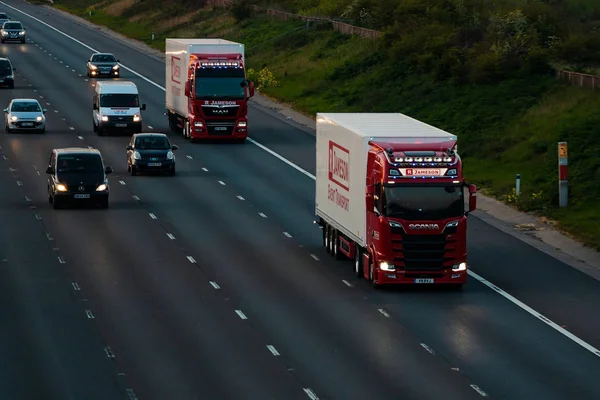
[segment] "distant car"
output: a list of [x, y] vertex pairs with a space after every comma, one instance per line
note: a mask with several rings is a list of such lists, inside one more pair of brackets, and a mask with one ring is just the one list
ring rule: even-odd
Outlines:
[[109, 184], [107, 176], [113, 172], [112, 167], [105, 167], [101, 153], [98, 149], [79, 147], [65, 148], [53, 149], [50, 156], [49, 164], [46, 170], [48, 175], [47, 188], [48, 200], [56, 210], [69, 202], [83, 201], [97, 203], [103, 208], [109, 208]]
[[15, 88], [14, 87], [14, 71], [16, 71], [9, 59], [4, 57], [0, 57], [0, 86], [5, 86], [11, 89]]
[[25, 29], [20, 21], [7, 21], [2, 24], [2, 28], [0, 30], [0, 40], [2, 44], [8, 41], [18, 41], [22, 43], [26, 43], [26, 34]]
[[94, 53], [87, 62], [86, 67], [88, 77], [99, 77], [103, 76], [112, 77], [118, 77], [120, 73], [119, 61], [113, 54], [109, 53]]
[[36, 99], [24, 98], [12, 99], [7, 108], [4, 109], [5, 115], [5, 129], [8, 134], [15, 131], [36, 131], [40, 133], [44, 133], [46, 128], [46, 121], [45, 114], [47, 110], [42, 108], [40, 104]]
[[10, 17], [5, 13], [4, 12], [0, 12], [0, 27], [6, 22], [10, 20]]
[[139, 133], [132, 135], [129, 145], [126, 147], [127, 155], [127, 162], [128, 170], [131, 175], [136, 175], [138, 172], [145, 171], [167, 172], [170, 176], [175, 175], [176, 169], [176, 161], [174, 151], [178, 149], [178, 145], [171, 145], [167, 135], [162, 133]]

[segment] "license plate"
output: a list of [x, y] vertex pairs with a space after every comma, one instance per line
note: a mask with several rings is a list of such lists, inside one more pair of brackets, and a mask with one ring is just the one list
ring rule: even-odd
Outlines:
[[158, 167], [162, 165], [161, 163], [148, 163], [148, 166], [153, 167]]
[[115, 124], [116, 127], [127, 127], [127, 124]]
[[74, 197], [76, 199], [85, 199], [90, 198], [90, 194], [75, 194]]
[[215, 127], [215, 129], [214, 127], [215, 131], [226, 131], [227, 129], [227, 127]]
[[22, 126], [33, 126], [33, 123], [29, 122], [26, 122], [22, 123]]
[[418, 278], [414, 280], [414, 283], [419, 284], [430, 284], [434, 283], [434, 279], [430, 278], [425, 279], [423, 278]]

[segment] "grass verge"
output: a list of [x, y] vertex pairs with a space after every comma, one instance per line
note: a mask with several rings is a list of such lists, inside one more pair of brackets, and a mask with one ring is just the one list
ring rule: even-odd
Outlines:
[[[403, 73], [402, 69], [386, 60], [383, 42], [342, 35], [334, 32], [326, 26], [312, 26], [307, 30], [305, 23], [297, 21], [280, 22], [260, 16], [238, 23], [225, 10], [194, 9], [178, 3], [173, 5], [153, 0], [135, 3], [131, 0], [107, 1], [90, 6], [91, 2], [82, 0], [56, 0], [56, 7], [163, 50], [165, 37], [220, 37], [245, 43], [249, 67], [255, 70], [267, 69], [273, 76], [263, 82], [262, 93], [282, 101], [305, 113], [354, 111], [369, 112], [402, 112], [457, 134], [460, 138], [460, 148], [468, 178], [482, 187], [484, 192], [524, 211], [534, 212], [556, 220], [559, 228], [592, 247], [600, 250], [600, 214], [595, 203], [600, 197], [600, 144], [597, 131], [600, 124], [600, 98], [590, 89], [568, 86], [549, 76], [525, 76], [487, 85], [467, 85], [439, 84], [423, 77]], [[568, 141], [570, 155], [570, 203], [567, 209], [558, 209], [557, 158], [557, 141]], [[522, 176], [522, 193], [518, 198], [513, 192], [516, 173]], [[154, 31], [155, 41], [150, 40]]]

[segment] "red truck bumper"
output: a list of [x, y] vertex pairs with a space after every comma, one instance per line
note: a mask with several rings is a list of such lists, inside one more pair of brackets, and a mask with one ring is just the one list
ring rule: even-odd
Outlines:
[[398, 285], [431, 284], [438, 285], [450, 284], [454, 285], [459, 284], [464, 284], [467, 282], [468, 270], [458, 271], [441, 271], [433, 274], [429, 271], [418, 272], [414, 271], [407, 272], [405, 271], [389, 271], [377, 270], [375, 272], [378, 285]]
[[[200, 119], [196, 119], [193, 124], [190, 124], [190, 135], [192, 139], [199, 140], [205, 139], [206, 140], [229, 140], [234, 139], [239, 140], [248, 138], [248, 122], [246, 118], [241, 118], [235, 121], [232, 127], [229, 122], [223, 121], [223, 127], [219, 126], [218, 121], [213, 120], [209, 121], [205, 121]], [[221, 134], [219, 131], [225, 131]]]

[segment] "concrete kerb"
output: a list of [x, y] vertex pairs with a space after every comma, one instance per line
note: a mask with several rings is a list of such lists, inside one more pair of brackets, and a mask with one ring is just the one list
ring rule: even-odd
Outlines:
[[[567, 236], [547, 223], [543, 219], [517, 210], [493, 198], [478, 193], [478, 209], [472, 215], [495, 228], [520, 240], [562, 262], [600, 281], [600, 253], [583, 245]], [[291, 107], [261, 94], [257, 93], [251, 101], [252, 106], [273, 116], [280, 120], [300, 129], [304, 132], [314, 136], [316, 129], [316, 122], [314, 118], [306, 115], [295, 110]], [[92, 28], [109, 37], [162, 61], [165, 57], [164, 53], [149, 46], [144, 42], [132, 39], [79, 17], [47, 5], [43, 5], [47, 10], [60, 14], [78, 23]]]

